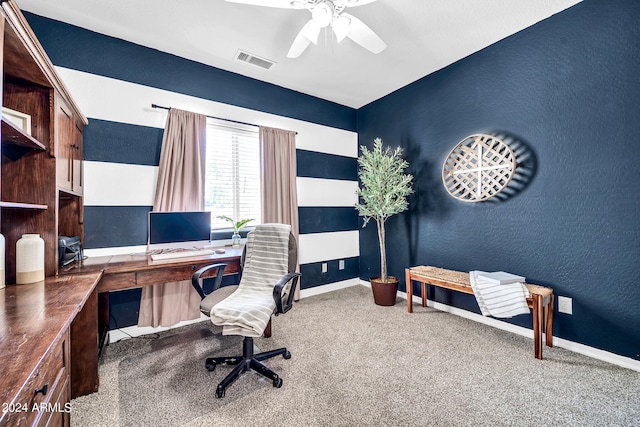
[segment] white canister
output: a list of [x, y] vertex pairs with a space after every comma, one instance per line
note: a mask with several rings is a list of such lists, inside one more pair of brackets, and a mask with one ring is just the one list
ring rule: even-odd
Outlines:
[[45, 276], [44, 265], [45, 267], [44, 252], [44, 241], [39, 234], [23, 234], [16, 244], [16, 284], [25, 284], [37, 282], [44, 280]]
[[5, 286], [5, 246], [6, 242], [4, 237], [1, 233], [0, 236], [0, 289], [4, 288]]

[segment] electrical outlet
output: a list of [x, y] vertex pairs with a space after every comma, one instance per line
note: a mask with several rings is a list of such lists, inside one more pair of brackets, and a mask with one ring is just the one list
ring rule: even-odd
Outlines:
[[323, 264], [322, 262], [321, 271], [323, 273], [327, 273], [328, 269], [328, 265], [325, 261]]
[[345, 266], [345, 261], [343, 260], [339, 260], [338, 267], [339, 270], [344, 270]]
[[566, 314], [572, 315], [572, 298], [560, 296], [558, 296], [558, 312]]

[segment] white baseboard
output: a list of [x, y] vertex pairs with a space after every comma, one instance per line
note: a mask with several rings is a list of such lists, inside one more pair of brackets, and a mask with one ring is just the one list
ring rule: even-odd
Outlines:
[[307, 289], [300, 290], [300, 299], [304, 298], [325, 293], [358, 285], [360, 284], [360, 279], [356, 278], [345, 280], [344, 281], [336, 282]]
[[[640, 372], [640, 361], [588, 346], [557, 337], [553, 337], [553, 345], [562, 348], [619, 366], [636, 371]], [[427, 306], [484, 324], [503, 330], [533, 339], [533, 330], [501, 321], [495, 318], [482, 316], [483, 315], [429, 300], [427, 300]], [[420, 296], [413, 295], [412, 302], [419, 305], [422, 303]], [[406, 300], [408, 295], [404, 292], [398, 291], [398, 295]], [[370, 287], [370, 283], [360, 279], [360, 284], [364, 286]]]

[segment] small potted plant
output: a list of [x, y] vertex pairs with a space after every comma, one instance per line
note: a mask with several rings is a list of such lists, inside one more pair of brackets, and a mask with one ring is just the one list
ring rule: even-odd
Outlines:
[[408, 166], [408, 162], [401, 157], [403, 150], [399, 147], [394, 150], [384, 148], [381, 138], [375, 138], [372, 151], [368, 150], [366, 146], [361, 146], [361, 154], [358, 158], [359, 169], [358, 174], [360, 185], [357, 191], [359, 199], [355, 206], [360, 216], [364, 217], [364, 228], [372, 218], [376, 221], [380, 253], [380, 276], [370, 278], [375, 303], [379, 305], [394, 305], [398, 286], [398, 279], [387, 274], [385, 222], [391, 216], [404, 211], [408, 208], [407, 196], [412, 193], [412, 182], [413, 176], [403, 173]]
[[232, 246], [237, 247], [241, 246], [240, 242], [241, 238], [239, 231], [248, 223], [255, 219], [243, 219], [235, 222], [232, 218], [222, 215], [224, 216], [218, 216], [219, 219], [225, 220], [229, 222], [233, 225], [234, 231], [232, 238]]

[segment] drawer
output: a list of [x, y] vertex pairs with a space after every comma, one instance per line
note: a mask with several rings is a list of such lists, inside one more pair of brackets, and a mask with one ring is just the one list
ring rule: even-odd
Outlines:
[[[136, 275], [136, 284], [139, 286], [145, 286], [185, 280], [190, 280], [192, 276], [199, 268], [215, 263], [215, 260], [208, 260], [201, 262], [195, 262], [191, 264], [167, 268], [137, 272]], [[225, 274], [232, 274], [238, 272], [238, 263], [229, 263], [225, 268]], [[215, 273], [214, 269], [211, 273]]]
[[60, 340], [47, 354], [40, 365], [26, 382], [16, 399], [10, 404], [6, 426], [26, 426], [38, 423], [41, 418], [48, 419], [50, 410], [46, 404], [56, 401], [51, 398], [58, 398], [62, 388], [69, 376], [67, 367], [68, 343], [68, 332], [64, 339]]
[[68, 374], [65, 378], [61, 379], [60, 386], [52, 393], [51, 400], [49, 404], [48, 411], [41, 414], [41, 417], [37, 423], [38, 426], [57, 427], [70, 427], [70, 414], [71, 410], [70, 397], [70, 380]]

